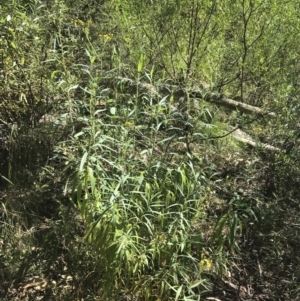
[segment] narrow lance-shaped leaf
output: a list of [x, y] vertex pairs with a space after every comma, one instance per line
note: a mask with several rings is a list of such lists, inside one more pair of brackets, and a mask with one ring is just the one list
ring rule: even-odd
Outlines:
[[225, 222], [227, 221], [228, 215], [229, 214], [226, 214], [221, 217], [221, 218], [217, 223], [215, 227], [213, 236], [213, 240], [216, 240], [220, 245], [222, 238], [222, 231], [224, 227]]
[[141, 54], [139, 59], [138, 66], [138, 72], [140, 73], [143, 67], [144, 60], [144, 56], [145, 55]]
[[91, 224], [89, 229], [85, 235], [84, 238], [86, 239], [91, 233], [95, 228], [98, 223], [99, 223], [101, 219], [112, 206], [112, 205], [108, 207], [98, 216], [97, 217], [96, 221], [95, 221]]
[[91, 167], [88, 167], [89, 180], [91, 185], [91, 189], [92, 193], [94, 193], [95, 187], [95, 179], [94, 175], [93, 170]]
[[176, 301], [179, 299], [183, 286], [182, 284], [178, 289], [176, 293], [175, 300]]
[[79, 169], [79, 174], [82, 172], [87, 159], [88, 153], [89, 152], [85, 152], [81, 160], [80, 166]]
[[233, 215], [231, 222], [230, 234], [229, 241], [231, 250], [232, 252], [234, 247], [236, 234], [237, 226], [238, 219], [237, 212], [234, 212]]

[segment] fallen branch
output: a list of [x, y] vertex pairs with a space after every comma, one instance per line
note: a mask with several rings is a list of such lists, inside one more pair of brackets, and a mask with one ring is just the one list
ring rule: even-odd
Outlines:
[[[107, 86], [111, 86], [113, 84], [114, 87], [122, 84], [122, 88], [125, 93], [135, 93], [137, 89], [141, 93], [146, 93], [152, 97], [160, 100], [164, 97], [171, 94], [175, 97], [184, 97], [188, 95], [191, 98], [202, 100], [220, 105], [232, 109], [237, 109], [242, 112], [250, 114], [254, 114], [261, 116], [275, 117], [277, 115], [273, 112], [267, 111], [260, 108], [236, 101], [232, 99], [228, 98], [221, 94], [213, 92], [207, 92], [203, 97], [203, 91], [199, 88], [183, 88], [179, 86], [166, 84], [159, 84], [155, 86], [151, 84], [142, 82], [137, 82], [128, 78], [118, 77], [116, 78], [106, 78], [103, 83]], [[272, 151], [280, 152], [283, 150], [268, 144], [256, 142], [252, 137], [238, 128], [237, 128], [230, 131], [226, 134], [220, 137], [213, 137], [216, 138], [222, 138], [230, 135], [235, 139], [239, 141], [255, 147], [260, 147]], [[178, 110], [174, 105], [168, 104], [173, 112]]]
[[236, 129], [236, 130], [231, 133], [233, 134], [231, 134], [233, 138], [239, 141], [247, 144], [254, 147], [259, 147], [263, 148], [267, 150], [278, 152], [282, 152], [282, 150], [269, 144], [256, 142], [251, 136], [239, 129]]
[[260, 108], [243, 103], [234, 100], [229, 98], [227, 98], [223, 95], [218, 93], [207, 93], [204, 98], [204, 100], [230, 108], [237, 109], [242, 112], [247, 113], [251, 113], [256, 114], [260, 116], [267, 116], [274, 117], [277, 115], [273, 112], [266, 111]]
[[[156, 87], [151, 84], [140, 82], [136, 82], [132, 80], [127, 78], [123, 78], [119, 77], [120, 82], [127, 84], [135, 89], [139, 89], [139, 91], [144, 92], [148, 92], [152, 97], [163, 98], [164, 96], [172, 93], [175, 96], [180, 97], [185, 96], [189, 94], [191, 98], [202, 99], [208, 102], [214, 103], [225, 107], [233, 109], [237, 109], [242, 112], [245, 113], [255, 114], [259, 116], [265, 116], [274, 117], [277, 115], [273, 112], [264, 110], [260, 108], [250, 105], [236, 101], [232, 99], [228, 98], [222, 94], [214, 92], [208, 92], [204, 94], [200, 88], [190, 87], [192, 88], [183, 88], [179, 86], [166, 84], [158, 84]], [[207, 86], [205, 89], [207, 90]]]

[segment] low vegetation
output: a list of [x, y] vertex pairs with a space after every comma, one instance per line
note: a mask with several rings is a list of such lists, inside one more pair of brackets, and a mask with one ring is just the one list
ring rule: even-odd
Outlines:
[[1, 5], [0, 34], [0, 177], [0, 295], [2, 300], [128, 300], [154, 301], [181, 300], [296, 300], [299, 296], [299, 207], [298, 203], [299, 169], [299, 104], [298, 3], [266, 0], [217, 1], [180, 0], [158, 1], [123, 1], [13, 0]]

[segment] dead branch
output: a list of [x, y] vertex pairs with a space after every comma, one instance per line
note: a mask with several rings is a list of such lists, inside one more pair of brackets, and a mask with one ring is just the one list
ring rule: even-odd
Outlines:
[[256, 142], [252, 137], [243, 131], [239, 129], [236, 129], [236, 130], [231, 133], [233, 134], [231, 134], [233, 138], [239, 141], [247, 144], [254, 147], [260, 147], [267, 150], [278, 152], [282, 152], [282, 150], [269, 144]]
[[[142, 82], [136, 82], [128, 78], [116, 77], [118, 78], [106, 78], [105, 84], [109, 86], [113, 83], [114, 87], [122, 84], [122, 88], [125, 93], [134, 93], [138, 90], [142, 93], [147, 93], [152, 97], [160, 100], [164, 97], [171, 94], [175, 97], [182, 97], [187, 95], [191, 98], [202, 100], [220, 105], [228, 108], [235, 109], [248, 114], [255, 114], [258, 116], [265, 116], [274, 117], [277, 115], [273, 112], [267, 111], [260, 108], [236, 101], [232, 99], [228, 98], [221, 94], [213, 92], [207, 92], [203, 95], [203, 90], [208, 90], [209, 87], [206, 86], [205, 89], [197, 88], [183, 88], [179, 86], [166, 84], [159, 84], [155, 86], [151, 84]], [[270, 151], [281, 152], [282, 150], [269, 144], [256, 142], [252, 137], [238, 128], [237, 128], [224, 135], [224, 137], [230, 135], [235, 139], [254, 147], [260, 147]], [[178, 110], [174, 105], [168, 104], [170, 108], [173, 112]]]

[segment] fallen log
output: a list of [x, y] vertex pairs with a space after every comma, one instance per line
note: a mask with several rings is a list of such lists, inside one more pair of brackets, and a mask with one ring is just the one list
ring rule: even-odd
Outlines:
[[[185, 96], [188, 94], [190, 98], [201, 99], [218, 105], [233, 109], [236, 109], [244, 113], [253, 114], [260, 116], [265, 116], [274, 117], [277, 115], [273, 112], [269, 111], [250, 105], [229, 98], [222, 94], [214, 92], [209, 92], [203, 93], [203, 89], [192, 87], [188, 88], [184, 88], [179, 86], [161, 83], [154, 87], [152, 84], [141, 82], [136, 82], [132, 80], [127, 78], [123, 78], [119, 77], [118, 79], [123, 83], [126, 83], [142, 92], [148, 92], [151, 96], [161, 98], [169, 94], [173, 94], [173, 96], [180, 97]], [[207, 85], [205, 89], [207, 92]]]
[[254, 147], [260, 147], [267, 150], [272, 151], [278, 152], [282, 152], [282, 150], [269, 144], [256, 142], [251, 136], [238, 128], [232, 132], [231, 135], [232, 137], [238, 141], [242, 142]]
[[[106, 84], [110, 83], [118, 86], [118, 85], [122, 84], [122, 89], [129, 93], [136, 92], [137, 90], [141, 93], [147, 93], [152, 97], [160, 100], [168, 95], [172, 95], [175, 97], [184, 97], [188, 95], [189, 98], [194, 99], [202, 100], [232, 109], [236, 109], [242, 112], [250, 114], [254, 114], [261, 116], [275, 117], [277, 115], [273, 112], [269, 111], [260, 108], [236, 101], [227, 97], [222, 94], [214, 92], [209, 92], [203, 93], [203, 89], [207, 91], [207, 86], [205, 89], [195, 88], [184, 88], [179, 86], [161, 83], [155, 86], [151, 84], [142, 82], [137, 82], [128, 78], [119, 77], [112, 79], [114, 78], [107, 79]], [[238, 128], [229, 130], [228, 134], [229, 134], [235, 139], [254, 147], [260, 147], [270, 151], [281, 152], [282, 150], [269, 144], [261, 143], [257, 142], [249, 135]], [[172, 112], [179, 110], [174, 105], [168, 104]], [[224, 135], [216, 138], [221, 138], [227, 136], [227, 134]]]
[[237, 109], [242, 112], [255, 114], [259, 116], [266, 116], [275, 117], [276, 115], [274, 112], [266, 111], [260, 108], [243, 103], [234, 100], [229, 98], [227, 98], [223, 95], [218, 93], [207, 93], [203, 99], [207, 101], [213, 103], [230, 108]]

